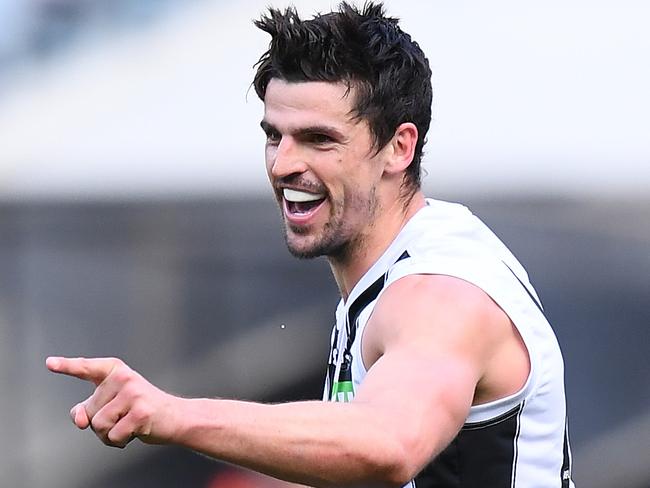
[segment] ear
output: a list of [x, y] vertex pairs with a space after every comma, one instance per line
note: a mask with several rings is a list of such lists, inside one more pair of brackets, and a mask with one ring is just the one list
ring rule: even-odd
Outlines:
[[405, 171], [412, 162], [418, 138], [418, 130], [414, 123], [406, 122], [398, 126], [393, 137], [388, 144], [388, 158], [385, 165], [384, 170], [386, 174], [394, 175]]

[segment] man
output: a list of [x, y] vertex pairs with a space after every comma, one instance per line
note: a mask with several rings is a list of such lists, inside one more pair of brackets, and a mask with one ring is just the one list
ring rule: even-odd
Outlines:
[[95, 393], [70, 411], [78, 428], [92, 427], [97, 436], [108, 445], [122, 447], [136, 437], [145, 442], [176, 444], [283, 479], [313, 486], [508, 487], [572, 487], [566, 431], [562, 359], [557, 342], [524, 270], [503, 244], [463, 206], [426, 199], [420, 189], [420, 159], [431, 116], [431, 74], [426, 56], [394, 20], [385, 16], [381, 5], [367, 4], [360, 11], [343, 2], [337, 12], [302, 21], [293, 9], [271, 11], [255, 24], [272, 36], [270, 48], [259, 61], [254, 86], [265, 107], [261, 125], [266, 134], [266, 168], [282, 211], [288, 248], [297, 257], [327, 256], [342, 296], [337, 312], [324, 396], [325, 400], [271, 405], [216, 399], [181, 399], [159, 390], [117, 359], [48, 358], [49, 369], [96, 383]]

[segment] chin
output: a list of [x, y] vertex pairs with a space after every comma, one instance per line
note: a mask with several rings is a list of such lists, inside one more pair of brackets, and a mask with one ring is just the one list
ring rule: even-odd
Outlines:
[[300, 242], [295, 242], [302, 240], [300, 239], [293, 240], [288, 237], [286, 239], [286, 244], [290, 254], [297, 258], [302, 259], [312, 259], [323, 255], [322, 249], [318, 245], [318, 243], [310, 245], [308, 243]]
[[311, 259], [323, 256], [328, 257], [339, 258], [347, 254], [349, 247], [346, 241], [334, 239], [327, 239], [327, 236], [319, 240], [306, 238], [299, 236], [292, 236], [286, 235], [286, 242], [289, 252], [295, 257], [302, 259]]
[[288, 247], [290, 254], [294, 257], [298, 259], [307, 260], [314, 259], [321, 256], [322, 254], [315, 252], [311, 250], [295, 249], [297, 248]]

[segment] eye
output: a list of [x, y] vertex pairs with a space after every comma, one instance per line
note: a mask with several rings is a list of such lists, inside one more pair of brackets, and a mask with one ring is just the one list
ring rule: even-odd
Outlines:
[[277, 131], [271, 130], [267, 130], [266, 132], [265, 130], [267, 144], [277, 144], [279, 143], [281, 139], [281, 135]]
[[329, 143], [333, 142], [333, 139], [329, 135], [320, 133], [311, 133], [313, 134], [308, 134], [306, 137], [307, 141], [313, 144], [320, 145]]

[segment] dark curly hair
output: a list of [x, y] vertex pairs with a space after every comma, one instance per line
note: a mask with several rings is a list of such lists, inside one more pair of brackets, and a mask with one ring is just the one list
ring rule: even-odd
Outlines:
[[403, 187], [409, 197], [421, 186], [420, 166], [425, 138], [430, 125], [432, 97], [431, 72], [428, 61], [418, 44], [398, 26], [398, 19], [387, 17], [382, 4], [368, 2], [360, 9], [342, 1], [337, 11], [318, 15], [308, 20], [301, 20], [294, 6], [283, 11], [269, 7], [268, 14], [253, 22], [257, 27], [271, 35], [270, 47], [259, 59], [253, 85], [260, 99], [264, 100], [267, 87], [272, 77], [291, 82], [314, 81], [343, 82], [356, 92], [353, 110], [355, 116], [367, 120], [377, 151], [390, 141], [400, 123], [413, 122], [419, 131], [413, 160], [407, 169]]

